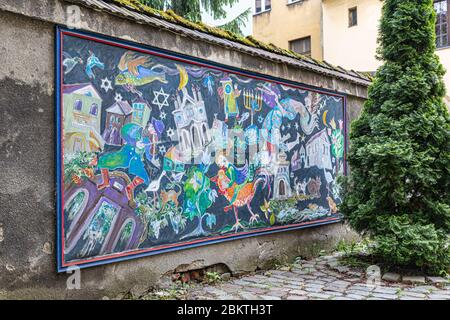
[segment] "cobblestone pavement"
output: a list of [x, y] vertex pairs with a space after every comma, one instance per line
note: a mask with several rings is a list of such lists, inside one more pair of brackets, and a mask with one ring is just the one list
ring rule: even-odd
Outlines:
[[365, 274], [353, 270], [338, 263], [336, 256], [324, 256], [311, 261], [307, 261], [277, 270], [267, 271], [263, 273], [250, 275], [239, 278], [235, 278], [217, 285], [206, 285], [190, 289], [187, 298], [192, 299], [213, 299], [234, 300], [238, 299], [251, 300], [278, 300], [282, 299], [293, 300], [377, 300], [450, 300], [450, 283], [437, 285], [425, 284], [410, 285], [402, 283], [393, 283], [382, 281], [376, 286], [367, 285], [367, 280]]

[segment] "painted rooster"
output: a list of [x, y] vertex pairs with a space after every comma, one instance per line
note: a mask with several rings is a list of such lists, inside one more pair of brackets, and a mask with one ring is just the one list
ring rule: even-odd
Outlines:
[[263, 188], [268, 186], [270, 193], [269, 174], [265, 169], [261, 168], [255, 172], [255, 179], [249, 182], [248, 168], [247, 164], [241, 168], [237, 168], [226, 160], [223, 156], [218, 162], [220, 168], [216, 176], [210, 179], [213, 182], [217, 185], [219, 193], [225, 197], [230, 204], [224, 208], [225, 213], [232, 209], [233, 209], [235, 217], [235, 223], [232, 227], [232, 230], [238, 231], [239, 227], [244, 229], [238, 216], [238, 209], [245, 205], [251, 214], [249, 222], [251, 224], [255, 222], [259, 219], [259, 215], [252, 212], [251, 203], [259, 185], [262, 184]]

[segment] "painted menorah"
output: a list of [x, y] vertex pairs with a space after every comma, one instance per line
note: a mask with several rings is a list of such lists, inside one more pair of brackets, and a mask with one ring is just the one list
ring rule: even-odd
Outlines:
[[253, 90], [249, 89], [245, 89], [243, 90], [244, 102], [244, 107], [249, 110], [251, 110], [251, 123], [253, 126], [253, 116], [255, 111], [260, 111], [262, 108], [262, 103], [263, 101], [262, 94], [258, 92], [254, 94]]

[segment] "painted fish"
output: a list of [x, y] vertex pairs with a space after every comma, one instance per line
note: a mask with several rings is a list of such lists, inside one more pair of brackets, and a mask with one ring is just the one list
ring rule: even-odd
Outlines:
[[119, 85], [142, 86], [149, 83], [155, 81], [159, 81], [163, 83], [167, 83], [166, 77], [164, 72], [158, 72], [141, 66], [137, 67], [138, 72], [137, 76], [127, 70], [122, 72], [116, 76], [115, 81], [115, 85]]

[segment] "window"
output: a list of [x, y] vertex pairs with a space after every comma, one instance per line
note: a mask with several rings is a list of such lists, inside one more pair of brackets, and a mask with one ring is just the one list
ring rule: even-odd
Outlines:
[[434, 8], [436, 12], [436, 45], [438, 48], [445, 47], [449, 45], [449, 41], [448, 37], [449, 33], [448, 12], [449, 4], [449, 0], [434, 1]]
[[356, 26], [358, 22], [357, 19], [357, 7], [354, 7], [349, 9], [349, 27], [351, 27]]
[[283, 180], [280, 180], [279, 183], [279, 196], [285, 196], [286, 194], [286, 189], [285, 184]]
[[306, 37], [290, 41], [289, 44], [289, 49], [293, 51], [307, 56], [311, 56], [311, 37], [309, 36], [307, 37]]
[[271, 0], [255, 0], [255, 13], [258, 13], [270, 10], [271, 8]]
[[262, 11], [262, 4], [261, 0], [256, 0], [255, 3], [255, 12], [258, 13]]
[[76, 100], [74, 103], [74, 110], [79, 111], [83, 110], [82, 109], [82, 101], [80, 100]]
[[94, 102], [91, 106], [90, 110], [90, 114], [96, 116], [98, 112], [98, 105], [95, 103]]

